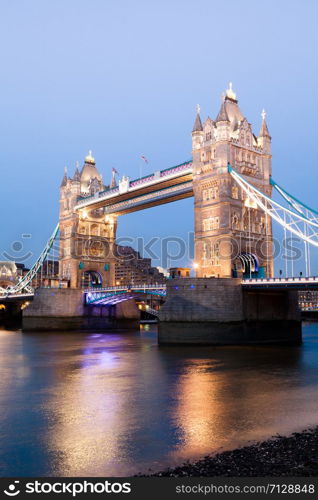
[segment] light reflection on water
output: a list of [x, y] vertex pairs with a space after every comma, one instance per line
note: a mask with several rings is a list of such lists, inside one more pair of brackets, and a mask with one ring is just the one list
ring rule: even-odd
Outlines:
[[0, 475], [49, 476], [93, 476], [130, 475], [151, 468], [155, 470], [222, 449], [230, 448], [279, 433], [287, 433], [318, 424], [318, 324], [306, 324], [304, 328], [304, 344], [297, 347], [205, 347], [157, 346], [155, 327], [142, 328], [140, 332], [117, 334], [28, 334], [0, 331]]

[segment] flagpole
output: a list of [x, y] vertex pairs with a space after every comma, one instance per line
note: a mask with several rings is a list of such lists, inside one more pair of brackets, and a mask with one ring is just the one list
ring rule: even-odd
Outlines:
[[[142, 161], [148, 164], [148, 160], [147, 159], [144, 155], [141, 155], [140, 158]], [[142, 176], [142, 162], [140, 162], [140, 180]]]

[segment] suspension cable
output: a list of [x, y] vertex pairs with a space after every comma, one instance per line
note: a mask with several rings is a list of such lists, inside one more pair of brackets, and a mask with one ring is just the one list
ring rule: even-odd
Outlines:
[[19, 293], [24, 290], [28, 290], [28, 291], [32, 290], [30, 286], [34, 278], [39, 279], [39, 270], [41, 275], [43, 271], [43, 264], [46, 258], [50, 251], [59, 231], [59, 225], [58, 223], [40, 255], [32, 267], [20, 281], [15, 285], [5, 290], [5, 292], [7, 295]]
[[[286, 226], [292, 233], [311, 244], [318, 247], [318, 229], [317, 231], [318, 224], [313, 221], [308, 219], [305, 215], [298, 214], [289, 209], [282, 206], [270, 198], [247, 181], [243, 177], [233, 170], [233, 169], [229, 164], [228, 171], [245, 192], [256, 204], [259, 207], [273, 219], [277, 221], [281, 226], [285, 226], [284, 219], [280, 212], [285, 213], [289, 218], [288, 223], [286, 220]], [[307, 230], [306, 234], [302, 228], [301, 230], [300, 224], [307, 225]], [[311, 232], [307, 233], [309, 229]]]

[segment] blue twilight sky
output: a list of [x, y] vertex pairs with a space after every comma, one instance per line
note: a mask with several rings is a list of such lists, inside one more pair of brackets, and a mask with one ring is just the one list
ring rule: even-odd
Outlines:
[[[191, 134], [196, 104], [200, 103], [203, 117], [217, 115], [221, 94], [232, 80], [242, 110], [257, 132], [260, 126], [260, 113], [263, 107], [267, 110], [268, 126], [273, 139], [273, 176], [289, 190], [316, 207], [318, 142], [317, 137], [317, 32], [318, 2], [314, 0], [262, 1], [171, 0], [151, 1], [133, 0], [0, 0], [1, 109], [0, 134], [1, 198], [1, 251], [17, 259], [26, 251], [39, 253], [58, 218], [59, 187], [65, 164], [72, 174], [77, 160], [82, 161], [90, 148], [106, 182], [113, 167], [133, 178], [139, 176], [140, 154], [146, 155], [150, 162], [143, 172], [166, 168], [190, 158], [191, 153]], [[118, 236], [139, 236], [148, 239], [155, 236], [186, 236], [193, 228], [193, 200], [189, 199], [120, 218]], [[11, 248], [13, 241], [24, 242], [23, 250], [15, 251]], [[22, 238], [22, 234], [32, 234], [30, 239]]]

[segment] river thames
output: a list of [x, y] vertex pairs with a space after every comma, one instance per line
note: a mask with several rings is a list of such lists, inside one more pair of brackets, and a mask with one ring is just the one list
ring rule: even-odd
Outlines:
[[209, 453], [232, 448], [278, 434], [284, 434], [318, 425], [318, 323], [303, 324], [303, 342], [302, 346], [226, 347], [163, 347], [157, 345], [156, 326], [144, 326], [137, 332], [115, 334], [87, 333], [24, 334], [11, 331], [0, 330], [0, 476], [123, 476], [159, 470], [169, 465], [178, 465], [188, 459], [196, 459]]

